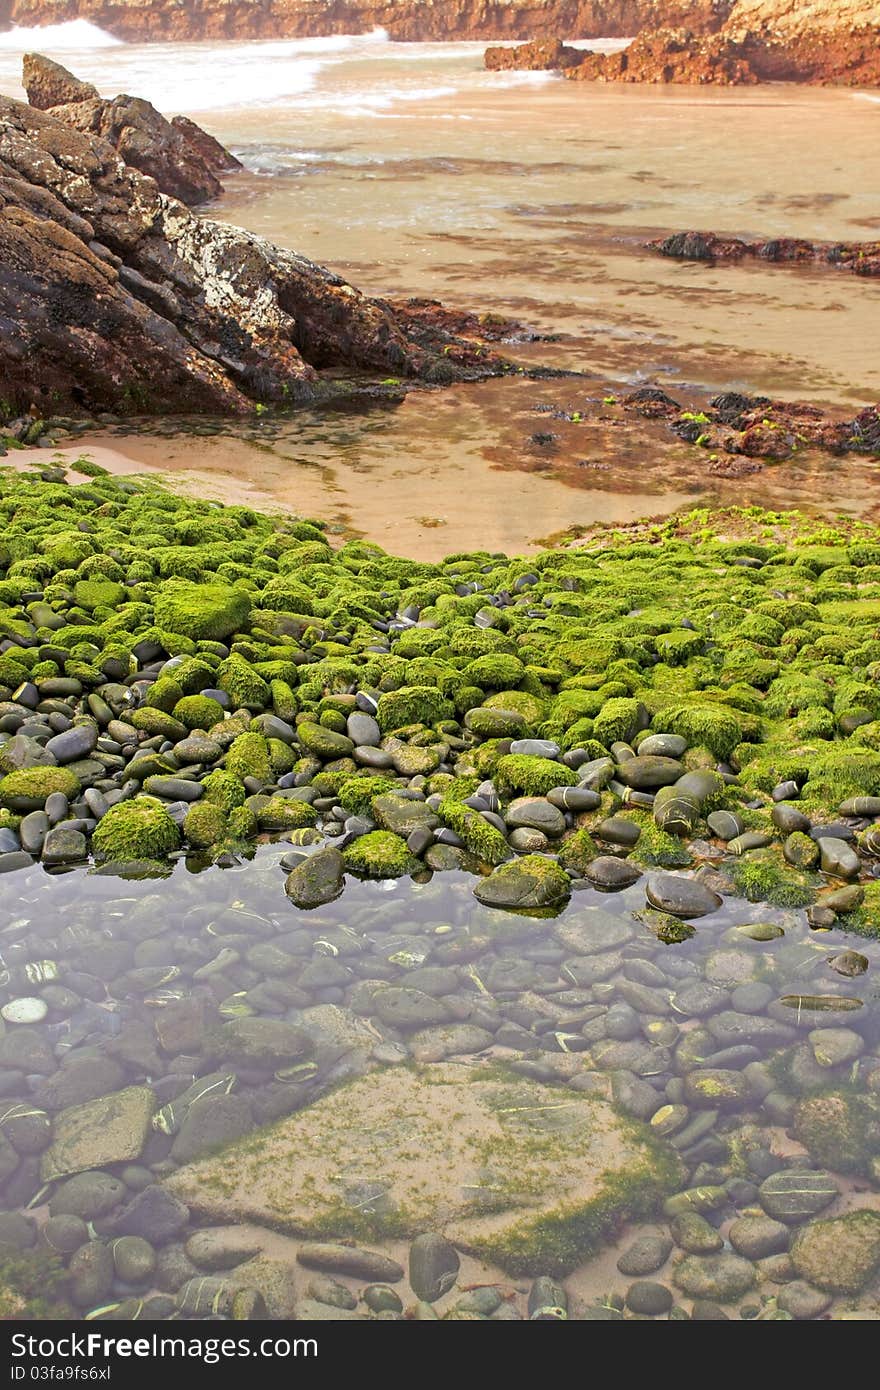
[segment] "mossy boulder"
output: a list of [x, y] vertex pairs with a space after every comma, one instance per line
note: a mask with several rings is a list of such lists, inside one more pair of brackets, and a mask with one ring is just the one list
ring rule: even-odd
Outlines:
[[454, 706], [437, 688], [429, 686], [404, 686], [399, 689], [382, 695], [379, 700], [376, 717], [382, 732], [390, 732], [416, 724], [423, 724], [430, 727], [440, 720], [452, 718], [454, 714]]
[[484, 905], [526, 912], [554, 907], [567, 899], [571, 890], [571, 882], [567, 873], [555, 862], [538, 854], [531, 854], [499, 866], [486, 878], [480, 880], [474, 888], [474, 895]]
[[880, 1267], [880, 1212], [862, 1207], [840, 1216], [812, 1222], [800, 1229], [795, 1236], [790, 1251], [792, 1261], [799, 1275], [817, 1288], [839, 1294], [857, 1294], [872, 1280]]
[[318, 723], [303, 719], [297, 726], [297, 737], [305, 750], [325, 760], [333, 760], [352, 756], [355, 746], [352, 740], [344, 734], [337, 732]]
[[275, 831], [301, 828], [315, 826], [317, 814], [311, 805], [302, 800], [278, 794], [271, 797], [257, 812], [257, 820], [261, 830]]
[[271, 776], [271, 768], [270, 753], [267, 740], [261, 735], [255, 732], [247, 732], [241, 734], [234, 740], [227, 753], [226, 770], [242, 782], [248, 777], [262, 783], [269, 783]]
[[395, 879], [418, 870], [419, 862], [408, 850], [405, 840], [391, 831], [377, 830], [357, 838], [343, 852], [345, 870], [368, 877], [382, 879]]
[[27, 812], [42, 808], [50, 795], [59, 791], [72, 800], [81, 790], [80, 782], [73, 772], [66, 768], [49, 766], [34, 766], [10, 772], [0, 780], [0, 805], [14, 811]]
[[96, 827], [92, 840], [93, 852], [101, 859], [116, 861], [160, 860], [180, 846], [180, 833], [176, 824], [162, 803], [157, 798], [141, 795], [111, 807]]
[[577, 775], [563, 764], [547, 758], [525, 754], [507, 754], [501, 756], [494, 771], [494, 779], [499, 789], [506, 792], [538, 796], [543, 795], [557, 787], [578, 785]]
[[482, 705], [468, 710], [464, 720], [465, 728], [478, 736], [488, 738], [521, 738], [528, 727], [523, 716], [516, 711], [501, 709], [489, 709]]
[[183, 634], [194, 640], [207, 639], [220, 641], [243, 628], [247, 622], [251, 608], [251, 599], [247, 590], [216, 584], [192, 584], [172, 579], [160, 587], [154, 599], [155, 624], [173, 633]]
[[708, 702], [670, 706], [655, 714], [651, 726], [656, 732], [677, 734], [687, 739], [688, 745], [699, 745], [708, 748], [717, 759], [722, 760], [729, 758], [737, 744], [741, 742], [743, 735], [743, 724], [741, 718], [733, 708]]
[[181, 741], [188, 732], [187, 727], [169, 714], [160, 709], [149, 706], [144, 706], [132, 712], [128, 721], [137, 729], [150, 737], [157, 736], [175, 743]]
[[229, 696], [235, 706], [259, 711], [267, 707], [270, 701], [271, 695], [269, 683], [239, 654], [234, 652], [220, 664], [217, 674], [217, 686]]
[[511, 858], [512, 852], [505, 837], [496, 827], [489, 824], [480, 814], [451, 796], [447, 796], [440, 805], [440, 816], [444, 823], [457, 834], [471, 853], [484, 864], [497, 865]]
[[343, 889], [345, 863], [341, 852], [334, 847], [330, 846], [318, 850], [293, 869], [286, 880], [285, 889], [287, 896], [294, 905], [305, 910], [321, 906], [337, 898]]
[[184, 724], [188, 730], [208, 730], [224, 718], [224, 707], [215, 699], [202, 695], [189, 695], [179, 700], [172, 710], [172, 716]]
[[216, 768], [203, 779], [203, 803], [219, 804], [227, 813], [243, 805], [246, 799], [247, 793], [240, 779], [231, 771], [221, 768]]
[[880, 1154], [880, 1098], [874, 1093], [860, 1094], [846, 1090], [826, 1092], [806, 1098], [799, 1103], [793, 1118], [792, 1129], [794, 1136], [807, 1150], [815, 1163], [841, 1173], [867, 1175], [873, 1155]]
[[198, 849], [208, 848], [223, 841], [228, 832], [227, 818], [223, 808], [215, 802], [208, 801], [203, 799], [189, 808], [184, 820], [183, 831], [189, 844]]
[[74, 603], [89, 612], [102, 608], [115, 609], [127, 599], [127, 591], [121, 583], [91, 579], [78, 581], [74, 587]]

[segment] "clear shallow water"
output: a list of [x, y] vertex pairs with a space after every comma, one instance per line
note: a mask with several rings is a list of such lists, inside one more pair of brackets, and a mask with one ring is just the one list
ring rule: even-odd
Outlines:
[[[834, 1169], [838, 1132], [813, 1125], [806, 1150], [804, 1110], [815, 1091], [868, 1095], [880, 1078], [880, 1002], [873, 974], [880, 964], [880, 943], [808, 928], [805, 915], [727, 898], [722, 909], [696, 922], [691, 940], [664, 946], [643, 923], [645, 878], [621, 894], [576, 891], [558, 916], [540, 919], [484, 908], [473, 898], [473, 877], [457, 872], [388, 884], [350, 880], [337, 902], [303, 914], [283, 894], [282, 843], [262, 846], [252, 861], [224, 870], [180, 863], [168, 879], [128, 882], [75, 870], [55, 876], [38, 869], [15, 875], [0, 915], [0, 954], [14, 978], [0, 993], [2, 1004], [21, 996], [24, 961], [54, 962], [55, 982], [26, 992], [58, 1001], [44, 1022], [28, 1029], [7, 1025], [0, 1081], [9, 1100], [23, 1095], [55, 1112], [83, 1098], [83, 1064], [101, 1067], [102, 1087], [151, 1084], [159, 1107], [182, 1093], [195, 1076], [218, 1073], [206, 1044], [217, 1024], [237, 1015], [282, 1019], [314, 1030], [327, 1005], [353, 1011], [369, 1025], [374, 1054], [321, 1037], [314, 1074], [265, 1064], [219, 1065], [259, 1125], [302, 1110], [332, 1087], [375, 1067], [414, 1057], [422, 1064], [443, 1060], [440, 1034], [390, 1027], [370, 1008], [363, 981], [427, 988], [452, 1021], [484, 1030], [476, 1052], [452, 1048], [452, 1061], [508, 1063], [530, 1079], [613, 1096], [643, 1121], [672, 1104], [682, 1108], [671, 1141], [685, 1158], [688, 1188], [740, 1182], [703, 1206], [711, 1226], [727, 1237], [733, 1220], [759, 1206], [758, 1185], [782, 1166]], [[566, 1280], [574, 1305], [625, 1293], [630, 1281], [613, 1264], [637, 1236], [666, 1231], [662, 1220], [620, 1229], [609, 1253], [586, 1261]], [[864, 1178], [873, 1141], [866, 1140], [858, 1171], [841, 1155], [837, 1197], [823, 1215], [880, 1207], [880, 1191]], [[136, 1188], [146, 1163], [160, 1180], [180, 1165], [174, 1134], [153, 1131], [129, 1180]], [[787, 1283], [759, 1265], [761, 1287], [724, 1301], [731, 1316], [783, 1295]], [[23, 1089], [6, 1051], [12, 1033], [42, 1051]], [[861, 1295], [827, 1299], [827, 1313], [873, 1315], [879, 1288], [871, 1282]], [[853, 946], [870, 960], [869, 972], [851, 980], [833, 972], [828, 959]], [[42, 1221], [54, 1192], [19, 1172], [14, 1184]], [[292, 1267], [298, 1242], [262, 1231], [266, 1252]], [[470, 1258], [461, 1278], [510, 1286], [509, 1276]], [[769, 921], [785, 933], [770, 941], [751, 940], [739, 928]], [[351, 1193], [353, 1228], [362, 1232], [362, 1193], [355, 1183]], [[845, 1037], [845, 1061], [829, 1067], [825, 1054]], [[399, 1256], [400, 1240], [383, 1241], [380, 1230], [371, 1243]], [[711, 1085], [743, 1088], [715, 1104]], [[222, 1225], [223, 1200], [213, 1197], [211, 1226]], [[701, 1076], [709, 1100], [685, 1092]], [[652, 1277], [670, 1285], [674, 1261]], [[449, 978], [428, 984], [432, 967]], [[441, 1312], [455, 1302], [460, 1290], [440, 1303]]]

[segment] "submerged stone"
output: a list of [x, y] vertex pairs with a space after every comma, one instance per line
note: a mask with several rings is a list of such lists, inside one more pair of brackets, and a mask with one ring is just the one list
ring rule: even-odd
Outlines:
[[[580, 1264], [626, 1214], [640, 1211], [675, 1188], [680, 1172], [674, 1155], [631, 1121], [621, 1121], [606, 1100], [447, 1062], [421, 1071], [378, 1072], [358, 1079], [288, 1119], [218, 1156], [179, 1170], [167, 1186], [206, 1218], [253, 1222], [312, 1236], [353, 1234], [365, 1239], [418, 1233], [441, 1224], [447, 1240], [513, 1271], [560, 1272]], [[384, 1195], [371, 1214], [356, 1203], [366, 1181]], [[349, 1199], [339, 1173], [357, 1172], [358, 1182]]]
[[62, 1111], [55, 1117], [53, 1141], [42, 1157], [42, 1177], [46, 1181], [113, 1163], [131, 1162], [139, 1157], [147, 1137], [151, 1117], [156, 1108], [156, 1097], [152, 1089], [145, 1086], [134, 1086]]

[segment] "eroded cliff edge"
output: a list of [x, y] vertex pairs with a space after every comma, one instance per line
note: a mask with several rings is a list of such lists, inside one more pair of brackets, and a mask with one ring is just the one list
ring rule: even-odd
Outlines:
[[568, 37], [630, 36], [646, 28], [683, 24], [700, 33], [720, 27], [732, 9], [733, 0], [186, 0], [182, 4], [177, 0], [0, 0], [0, 28], [57, 23], [84, 17], [119, 38], [130, 41], [299, 37], [367, 33], [380, 26], [394, 41], [524, 39], [561, 34]]

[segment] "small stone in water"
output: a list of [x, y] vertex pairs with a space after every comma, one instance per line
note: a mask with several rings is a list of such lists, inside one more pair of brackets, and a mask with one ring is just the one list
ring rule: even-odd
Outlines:
[[785, 935], [784, 928], [776, 923], [766, 922], [740, 924], [735, 929], [737, 933], [752, 940], [765, 942], [780, 938]]
[[41, 1021], [48, 1015], [48, 1007], [43, 1000], [33, 997], [23, 997], [9, 1002], [0, 1009], [0, 1015], [7, 1023], [24, 1024], [33, 1024]]
[[837, 973], [846, 977], [854, 977], [865, 973], [869, 967], [869, 960], [863, 955], [850, 949], [828, 958], [828, 965]]

